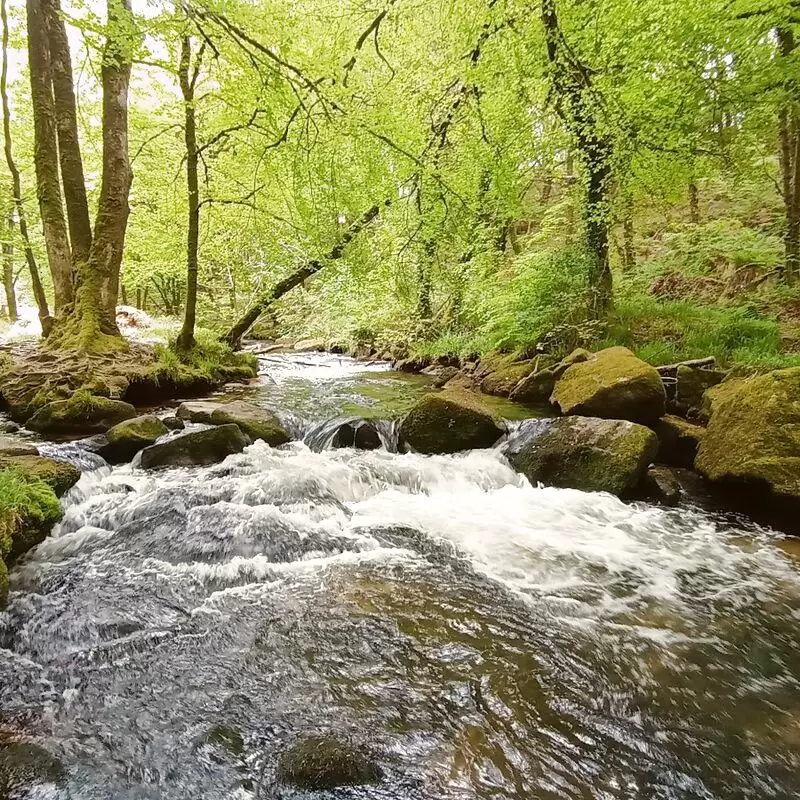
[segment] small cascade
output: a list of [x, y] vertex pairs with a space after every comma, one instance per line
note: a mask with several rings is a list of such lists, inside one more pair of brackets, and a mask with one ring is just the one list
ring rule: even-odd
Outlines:
[[362, 450], [372, 450], [382, 448], [390, 452], [398, 452], [398, 425], [395, 420], [379, 419], [366, 420], [358, 417], [338, 417], [310, 425], [303, 437], [304, 443], [315, 453], [335, 447], [352, 447]]

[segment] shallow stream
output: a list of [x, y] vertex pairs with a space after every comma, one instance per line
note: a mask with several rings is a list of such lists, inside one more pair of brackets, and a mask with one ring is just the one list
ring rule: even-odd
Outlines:
[[[782, 539], [770, 531], [722, 522], [700, 510], [624, 504], [611, 496], [533, 487], [509, 468], [497, 450], [443, 458], [311, 448], [299, 442], [275, 451], [260, 442], [215, 467], [144, 473], [129, 466], [89, 470], [65, 500], [65, 521], [12, 572], [11, 606], [0, 617], [0, 716], [31, 731], [69, 770], [66, 785], [34, 795], [58, 798], [338, 798], [435, 800], [589, 798], [791, 798], [800, 794], [800, 564]], [[231, 391], [280, 411], [299, 434], [309, 435], [333, 416], [389, 416], [402, 412], [428, 387], [420, 378], [389, 375], [345, 359], [305, 354], [264, 358], [261, 385]], [[379, 786], [303, 794], [275, 781], [276, 757], [301, 736], [328, 732], [366, 745], [378, 756], [385, 777]], [[64, 445], [63, 455], [77, 457], [74, 445]]]

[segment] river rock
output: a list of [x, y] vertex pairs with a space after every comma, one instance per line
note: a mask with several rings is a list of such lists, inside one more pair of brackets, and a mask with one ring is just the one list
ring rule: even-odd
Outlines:
[[69, 400], [59, 400], [48, 403], [38, 410], [27, 422], [27, 428], [43, 433], [68, 435], [104, 432], [115, 425], [137, 415], [136, 409], [130, 404], [122, 401], [76, 392]]
[[217, 405], [210, 415], [210, 422], [215, 425], [235, 424], [253, 440], [262, 439], [265, 443], [276, 447], [290, 441], [290, 437], [277, 418], [272, 412], [258, 406], [241, 401], [233, 402]]
[[492, 447], [505, 432], [505, 425], [475, 395], [463, 391], [446, 389], [441, 392], [428, 394], [419, 400], [402, 422], [400, 428], [400, 438], [404, 444], [420, 453], [431, 454], [452, 453], [466, 450]]
[[211, 424], [211, 416], [215, 410], [219, 408], [220, 403], [208, 401], [193, 401], [182, 403], [178, 408], [176, 414], [179, 419], [191, 422]]
[[510, 400], [517, 402], [537, 404], [548, 403], [557, 379], [556, 369], [548, 368], [530, 374], [521, 380], [510, 393]]
[[161, 422], [165, 425], [168, 430], [181, 430], [185, 429], [185, 425], [184, 421], [177, 416], [169, 416], [161, 418]]
[[99, 453], [110, 463], [122, 463], [128, 461], [143, 448], [153, 444], [162, 436], [168, 433], [168, 427], [154, 415], [146, 415], [127, 420], [113, 427], [105, 433], [106, 443], [99, 449]]
[[333, 448], [352, 448], [369, 451], [381, 448], [383, 443], [378, 431], [373, 424], [365, 420], [356, 420], [341, 424], [335, 433], [331, 442]]
[[438, 373], [433, 380], [433, 386], [436, 388], [442, 388], [459, 375], [459, 369], [452, 366], [443, 366], [438, 368]]
[[719, 370], [693, 367], [681, 364], [677, 366], [675, 400], [681, 407], [688, 409], [699, 409], [702, 405], [704, 393], [709, 389], [719, 384], [724, 380], [726, 373]]
[[666, 415], [653, 426], [659, 440], [659, 449], [657, 459], [660, 463], [675, 467], [692, 468], [700, 444], [705, 434], [705, 428], [673, 415]]
[[0, 468], [13, 468], [31, 480], [39, 479], [51, 488], [57, 497], [62, 496], [80, 480], [81, 472], [77, 467], [65, 462], [37, 455], [23, 455], [7, 456], [3, 453], [0, 457]]
[[742, 486], [758, 493], [767, 493], [800, 504], [800, 366], [772, 372], [753, 378], [722, 383], [714, 389], [715, 397], [709, 426], [699, 447], [695, 467], [711, 481]]
[[566, 415], [578, 415], [630, 421], [644, 424], [656, 422], [665, 412], [666, 394], [662, 380], [655, 368], [638, 358], [625, 347], [612, 347], [594, 354], [588, 360], [570, 365], [556, 383], [550, 400]]
[[649, 465], [654, 459], [658, 450], [658, 440], [655, 434], [646, 427], [627, 421], [574, 416], [555, 419], [530, 420], [523, 423], [518, 431], [505, 448], [506, 455], [513, 467], [524, 475], [534, 484], [540, 483], [551, 486], [589, 491], [605, 491], [624, 497], [636, 488]]
[[25, 441], [13, 437], [0, 435], [0, 457], [4, 456], [25, 455], [38, 455], [38, 449], [33, 445]]
[[533, 371], [535, 365], [533, 361], [525, 361], [508, 365], [488, 375], [482, 380], [480, 388], [485, 394], [508, 397], [518, 384]]
[[679, 503], [682, 493], [682, 486], [670, 467], [658, 466], [652, 466], [647, 470], [642, 481], [642, 493], [645, 498], [656, 501], [668, 506], [675, 506]]
[[223, 461], [227, 456], [241, 451], [249, 444], [248, 439], [236, 424], [225, 424], [198, 431], [193, 431], [147, 447], [141, 451], [141, 467], [145, 469], [178, 466], [209, 465]]
[[48, 784], [59, 786], [65, 782], [67, 774], [62, 763], [43, 748], [35, 744], [22, 742], [9, 742], [0, 745], [0, 798], [20, 798], [29, 796], [31, 789]]
[[381, 778], [381, 770], [368, 754], [361, 749], [349, 743], [330, 736], [312, 736], [301, 740], [284, 752], [277, 761], [277, 777], [284, 783], [301, 789], [314, 791], [334, 789], [338, 787], [355, 786], [377, 783]]

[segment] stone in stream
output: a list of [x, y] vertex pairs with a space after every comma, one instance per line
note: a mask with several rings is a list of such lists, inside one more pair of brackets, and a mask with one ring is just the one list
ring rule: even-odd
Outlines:
[[523, 378], [513, 389], [510, 394], [510, 399], [515, 402], [530, 403], [548, 403], [557, 379], [557, 371], [551, 367], [530, 374]]
[[711, 481], [736, 489], [737, 493], [752, 493], [753, 498], [775, 497], [800, 507], [800, 366], [771, 372], [754, 378], [725, 382], [711, 390], [715, 395], [710, 422], [699, 448], [695, 464], [697, 470]]
[[681, 364], [677, 366], [676, 379], [675, 402], [687, 410], [701, 408], [704, 394], [707, 390], [719, 384], [724, 380], [726, 373], [719, 370], [693, 367]]
[[114, 464], [122, 463], [132, 459], [134, 455], [144, 448], [155, 443], [162, 436], [168, 433], [168, 427], [154, 415], [145, 415], [128, 420], [117, 425], [108, 430], [105, 435], [107, 441], [97, 450], [108, 462]]
[[61, 497], [80, 479], [81, 473], [77, 467], [65, 462], [37, 455], [28, 454], [9, 456], [0, 453], [0, 469], [7, 468], [13, 468], [32, 480], [39, 479], [49, 486], [57, 497]]
[[555, 419], [530, 420], [523, 423], [517, 433], [505, 447], [505, 453], [512, 466], [535, 484], [592, 491], [604, 491], [620, 496], [628, 496], [638, 485], [647, 468], [655, 457], [658, 449], [658, 440], [655, 434], [646, 427], [627, 421], [574, 416]]
[[177, 414], [179, 418], [191, 421], [216, 425], [235, 424], [253, 440], [261, 439], [271, 446], [278, 446], [290, 442], [290, 437], [275, 415], [267, 409], [242, 401], [234, 401], [226, 403], [203, 402], [184, 402], [178, 409]]
[[400, 440], [408, 447], [423, 454], [440, 454], [492, 447], [505, 434], [505, 425], [472, 393], [456, 390], [446, 389], [440, 392], [428, 394], [419, 400], [402, 422], [400, 428]]
[[33, 445], [28, 442], [13, 437], [0, 435], [0, 457], [6, 456], [23, 455], [38, 455], [38, 449]]
[[482, 381], [480, 387], [484, 394], [508, 397], [518, 384], [532, 372], [536, 366], [534, 361], [517, 362], [513, 363], [487, 375]]
[[668, 467], [660, 466], [652, 466], [647, 471], [642, 481], [641, 489], [644, 497], [669, 506], [676, 506], [679, 502], [682, 495], [682, 487], [673, 470]]
[[616, 420], [625, 420], [645, 424], [653, 423], [665, 413], [666, 392], [661, 377], [654, 367], [639, 359], [625, 347], [613, 347], [595, 353], [585, 361], [571, 364], [557, 381], [551, 397], [551, 402], [559, 407], [564, 415], [578, 415]]
[[280, 782], [306, 790], [330, 790], [338, 787], [359, 786], [379, 782], [382, 776], [380, 768], [366, 752], [346, 741], [329, 736], [311, 736], [297, 742], [282, 754], [278, 759], [276, 772]]
[[357, 420], [344, 423], [337, 429], [331, 441], [331, 446], [335, 448], [353, 448], [363, 450], [375, 450], [381, 448], [383, 444], [379, 433], [373, 424], [364, 420]]
[[660, 463], [675, 467], [692, 468], [699, 445], [706, 432], [704, 428], [674, 415], [666, 415], [652, 427], [659, 439], [659, 449], [657, 459]]
[[170, 430], [182, 430], [185, 428], [185, 424], [183, 420], [176, 416], [168, 416], [161, 419], [162, 423]]
[[236, 424], [225, 424], [202, 430], [189, 432], [142, 449], [140, 466], [145, 469], [178, 466], [209, 465], [223, 461], [229, 455], [241, 452], [249, 443], [248, 439]]
[[92, 396], [82, 392], [76, 392], [70, 399], [53, 401], [40, 408], [27, 422], [27, 427], [41, 433], [70, 435], [74, 434], [101, 433], [121, 422], [137, 415], [136, 409], [128, 403], [103, 397]]
[[67, 774], [63, 764], [45, 749], [35, 744], [23, 742], [0, 743], [0, 798], [18, 798], [28, 797], [34, 788], [48, 784], [59, 786], [65, 782]]

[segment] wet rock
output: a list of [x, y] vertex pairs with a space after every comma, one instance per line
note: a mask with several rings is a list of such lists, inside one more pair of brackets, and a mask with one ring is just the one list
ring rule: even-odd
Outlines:
[[221, 724], [217, 724], [210, 729], [202, 738], [202, 743], [218, 748], [225, 751], [230, 755], [238, 758], [245, 752], [244, 740], [239, 730], [235, 727], [231, 725]]
[[62, 785], [66, 778], [66, 771], [62, 763], [43, 748], [31, 743], [13, 742], [0, 745], [0, 798], [26, 797], [32, 788], [47, 784]]
[[420, 357], [409, 358], [398, 360], [394, 368], [398, 371], [408, 373], [420, 373], [427, 367], [432, 363], [430, 357], [424, 356], [418, 356]]
[[359, 786], [378, 782], [381, 778], [381, 770], [368, 754], [348, 742], [329, 736], [312, 736], [298, 742], [281, 755], [277, 764], [277, 777], [284, 783], [304, 790], [324, 790], [348, 786]]
[[676, 373], [676, 380], [675, 399], [678, 404], [689, 409], [701, 407], [704, 393], [709, 389], [719, 384], [724, 380], [726, 373], [718, 370], [703, 368], [698, 368], [685, 365], [678, 365]]
[[141, 467], [145, 469], [176, 466], [209, 465], [223, 461], [227, 456], [242, 451], [249, 443], [247, 438], [236, 424], [225, 424], [203, 430], [190, 432], [145, 448], [141, 452]]
[[627, 421], [574, 416], [563, 418], [525, 421], [504, 450], [513, 467], [527, 477], [532, 483], [588, 491], [604, 491], [625, 497], [635, 489], [658, 450], [657, 436], [646, 427]]
[[401, 424], [400, 437], [403, 443], [414, 450], [425, 454], [452, 453], [466, 450], [492, 447], [505, 432], [504, 424], [475, 396], [467, 392], [447, 389], [441, 392], [426, 395], [412, 408]]
[[77, 391], [70, 400], [60, 400], [48, 403], [41, 408], [28, 420], [27, 425], [31, 430], [44, 433], [66, 435], [104, 432], [115, 425], [137, 415], [136, 409], [128, 403], [103, 397], [93, 396]]
[[515, 386], [510, 395], [511, 401], [535, 404], [548, 403], [557, 379], [557, 374], [554, 369], [549, 368], [532, 373], [525, 377]]
[[137, 453], [145, 447], [153, 444], [162, 436], [168, 433], [168, 429], [164, 423], [154, 415], [144, 415], [121, 423], [108, 430], [105, 435], [107, 442], [98, 451], [106, 460], [113, 464], [129, 461]]
[[656, 369], [638, 358], [625, 347], [612, 347], [594, 354], [585, 361], [571, 364], [556, 382], [551, 401], [566, 415], [579, 415], [629, 421], [645, 424], [652, 423], [664, 415], [666, 394], [661, 378]]
[[679, 503], [682, 493], [681, 484], [671, 468], [662, 466], [652, 466], [646, 472], [641, 485], [642, 494], [646, 498], [670, 506], [675, 506]]
[[7, 436], [0, 435], [0, 457], [4, 456], [25, 455], [37, 455], [38, 451], [35, 446], [25, 441]]
[[353, 448], [363, 450], [377, 450], [383, 445], [379, 432], [372, 423], [364, 420], [357, 420], [342, 424], [335, 433], [331, 442], [333, 448]]
[[710, 422], [699, 448], [695, 464], [699, 472], [714, 482], [737, 485], [751, 489], [755, 494], [766, 493], [800, 504], [800, 367], [771, 372], [751, 379], [723, 383], [711, 390], [716, 395]]
[[185, 430], [185, 425], [184, 421], [177, 416], [168, 416], [161, 419], [161, 421], [165, 426], [169, 430]]
[[62, 496], [80, 480], [81, 472], [77, 467], [65, 462], [37, 455], [26, 455], [10, 456], [0, 455], [0, 469], [12, 467], [31, 480], [41, 480], [51, 488], [57, 497]]
[[705, 434], [705, 428], [694, 424], [676, 416], [668, 415], [658, 421], [653, 428], [659, 439], [659, 448], [657, 460], [661, 463], [675, 467], [692, 468], [698, 448]]
[[19, 431], [21, 427], [16, 423], [8, 421], [0, 423], [0, 433], [15, 433]]
[[278, 446], [290, 442], [290, 437], [277, 418], [272, 412], [241, 400], [219, 405], [211, 412], [210, 423], [216, 425], [235, 424], [253, 440], [260, 439], [272, 446]]
[[183, 402], [178, 408], [176, 414], [179, 419], [191, 422], [211, 424], [211, 416], [215, 410], [219, 408], [220, 403], [206, 401]]
[[478, 381], [472, 372], [467, 372], [461, 371], [444, 384], [443, 388], [449, 390], [478, 391]]
[[457, 367], [450, 366], [439, 367], [438, 374], [434, 377], [433, 386], [436, 388], [442, 388], [459, 375], [459, 371]]
[[326, 345], [324, 340], [320, 339], [309, 338], [307, 339], [303, 339], [296, 342], [293, 347], [294, 351], [317, 352], [322, 352], [326, 350]]
[[485, 394], [508, 397], [521, 380], [528, 376], [536, 366], [532, 360], [508, 365], [486, 376], [481, 383], [481, 389]]

